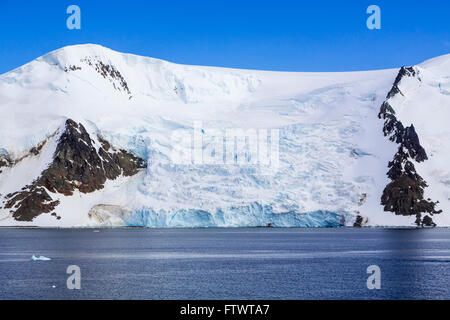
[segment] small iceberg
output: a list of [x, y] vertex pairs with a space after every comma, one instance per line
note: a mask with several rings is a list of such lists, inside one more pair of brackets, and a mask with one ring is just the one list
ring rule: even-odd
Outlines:
[[36, 257], [34, 254], [31, 258], [32, 261], [47, 261], [51, 260], [50, 258], [43, 256]]

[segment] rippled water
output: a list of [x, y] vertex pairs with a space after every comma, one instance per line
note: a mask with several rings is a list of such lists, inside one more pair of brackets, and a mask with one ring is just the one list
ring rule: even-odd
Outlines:
[[[7, 299], [450, 299], [450, 229], [256, 229], [135, 229], [108, 229], [95, 232], [91, 229], [78, 230], [36, 229], [0, 229], [0, 299]], [[81, 290], [68, 290], [66, 286], [67, 277], [66, 270], [69, 265], [78, 265], [81, 269]], [[381, 269], [381, 290], [368, 290], [366, 286], [367, 275], [366, 270], [369, 265], [378, 265]], [[50, 257], [52, 261], [30, 261], [32, 254]]]

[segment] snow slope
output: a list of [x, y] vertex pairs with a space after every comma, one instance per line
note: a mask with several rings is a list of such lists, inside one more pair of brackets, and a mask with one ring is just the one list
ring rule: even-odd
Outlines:
[[[353, 225], [357, 213], [368, 217], [368, 225], [399, 226], [413, 226], [414, 217], [395, 216], [392, 212], [384, 212], [379, 200], [384, 187], [389, 181], [386, 175], [388, 164], [398, 148], [383, 135], [383, 122], [376, 116], [398, 73], [398, 69], [347, 73], [296, 73], [244, 70], [180, 65], [156, 59], [115, 52], [101, 46], [89, 44], [62, 48], [17, 69], [0, 76], [0, 148], [12, 159], [21, 159], [29, 149], [52, 136], [68, 117], [81, 123], [93, 133], [99, 133], [116, 147], [126, 149], [147, 160], [148, 168], [136, 176], [109, 181], [102, 190], [87, 194], [76, 193], [70, 197], [51, 195], [61, 201], [55, 212], [63, 218], [57, 221], [45, 213], [29, 223], [14, 221], [7, 210], [0, 210], [0, 225], [77, 226], [137, 225], [155, 227], [232, 226], [322, 226]], [[422, 83], [400, 83], [405, 95], [392, 103], [401, 121], [414, 124], [430, 160], [415, 167], [429, 184], [429, 196], [440, 201], [444, 213], [435, 218], [439, 225], [450, 225], [448, 216], [450, 178], [446, 140], [450, 137], [445, 121], [450, 107], [450, 56], [443, 56], [419, 65]], [[215, 163], [177, 163], [173, 157], [175, 151], [193, 152], [189, 147], [192, 137], [200, 129], [204, 152], [214, 150], [215, 137], [223, 137], [230, 128], [256, 131], [261, 137], [266, 132], [279, 137], [279, 162], [277, 166], [255, 164], [246, 148], [237, 147], [235, 156], [240, 164]], [[30, 182], [50, 160], [47, 151], [36, 157], [28, 157], [13, 168], [8, 168], [0, 174], [0, 195]]]

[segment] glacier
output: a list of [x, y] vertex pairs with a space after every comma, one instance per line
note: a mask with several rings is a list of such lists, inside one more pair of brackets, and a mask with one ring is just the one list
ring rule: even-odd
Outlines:
[[157, 212], [151, 209], [143, 209], [132, 212], [123, 218], [125, 226], [135, 227], [170, 228], [197, 228], [220, 227], [324, 227], [343, 227], [347, 224], [350, 225], [354, 223], [354, 216], [347, 213], [337, 213], [325, 211], [319, 211], [307, 213], [288, 212], [282, 213], [274, 213], [270, 206], [263, 206], [258, 203], [254, 203], [244, 207], [230, 207], [225, 210], [219, 209], [212, 213], [206, 211], [189, 209], [191, 210], [182, 209], [173, 213], [162, 210]]
[[[391, 87], [399, 69], [353, 72], [327, 73], [277, 72], [180, 65], [157, 59], [119, 53], [97, 45], [90, 44], [67, 47], [54, 51], [0, 77], [0, 154], [19, 162], [15, 167], [0, 169], [0, 198], [27, 185], [48, 165], [55, 147], [53, 135], [68, 118], [83, 124], [91, 136], [100, 135], [116, 147], [129, 151], [147, 161], [147, 167], [134, 177], [122, 177], [106, 183], [104, 189], [87, 194], [76, 192], [69, 197], [51, 193], [52, 199], [60, 201], [55, 213], [62, 218], [57, 221], [45, 213], [31, 222], [20, 222], [13, 220], [8, 210], [0, 209], [0, 226], [25, 226], [74, 227], [93, 226], [188, 227], [265, 227], [329, 227], [352, 226], [357, 215], [368, 217], [368, 226], [414, 226], [414, 217], [396, 216], [390, 212], [384, 212], [380, 202], [381, 192], [388, 182], [387, 165], [396, 151], [396, 145], [383, 136], [383, 122], [377, 118], [379, 109]], [[450, 137], [445, 121], [448, 117], [450, 98], [447, 92], [450, 74], [450, 54], [419, 65], [423, 80], [420, 84], [405, 82], [400, 83], [405, 96], [397, 98], [393, 104], [403, 122], [415, 125], [426, 149], [431, 153], [430, 162], [416, 166], [430, 185], [428, 195], [438, 199], [444, 211], [450, 210], [450, 191], [447, 143]], [[235, 155], [240, 164], [218, 163], [178, 163], [173, 161], [174, 149], [190, 154], [194, 152], [190, 143], [199, 121], [201, 125], [202, 153], [212, 152], [217, 132], [225, 133], [230, 127], [261, 132], [278, 131], [279, 162], [276, 168], [254, 162], [247, 148], [236, 148]], [[25, 156], [28, 150], [45, 140], [50, 141], [39, 156]], [[116, 71], [119, 76], [112, 78], [98, 73], [102, 66]], [[436, 218], [439, 226], [450, 226], [450, 219], [444, 213]], [[174, 139], [174, 131], [187, 141], [187, 146]]]

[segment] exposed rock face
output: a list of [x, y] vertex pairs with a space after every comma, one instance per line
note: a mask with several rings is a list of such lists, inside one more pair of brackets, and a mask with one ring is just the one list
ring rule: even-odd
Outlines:
[[7, 195], [8, 202], [7, 200], [5, 207], [7, 209], [11, 209], [11, 213], [13, 213], [13, 217], [18, 221], [32, 221], [34, 218], [43, 213], [49, 213], [54, 210], [59, 203], [59, 200], [54, 201], [43, 187], [35, 186], [34, 184], [23, 189], [22, 191]]
[[416, 70], [412, 67], [402, 67], [399, 72], [390, 91], [387, 96], [387, 100], [393, 97], [397, 94], [399, 93], [402, 95], [404, 94], [399, 90], [399, 85], [401, 81], [404, 77], [414, 77], [417, 75]]
[[353, 227], [355, 227], [360, 228], [365, 226], [368, 222], [368, 218], [364, 216], [358, 215], [356, 218], [355, 223], [354, 221]]
[[424, 227], [436, 227], [436, 225], [428, 215], [424, 217], [421, 223], [421, 226]]
[[72, 65], [70, 66], [65, 68], [65, 72], [74, 71], [81, 70], [81, 67], [78, 67], [74, 65]]
[[410, 216], [411, 215], [416, 215], [418, 219], [417, 224], [421, 224], [420, 219], [422, 213], [437, 214], [443, 212], [434, 210], [437, 203], [428, 200], [424, 200], [424, 190], [428, 185], [419, 174], [418, 175], [412, 162], [408, 160], [408, 155], [400, 148], [392, 162], [389, 163], [389, 170], [387, 175], [393, 181], [386, 186], [381, 199], [384, 206], [385, 211], [389, 211], [394, 212], [398, 215]]
[[2, 172], [2, 168], [5, 167], [6, 167], [11, 165], [11, 161], [5, 156], [0, 154], [0, 173]]
[[[358, 210], [356, 213], [356, 218], [354, 224], [353, 222], [353, 227], [359, 227], [357, 228], [363, 227], [368, 224], [369, 220], [368, 217], [361, 215], [360, 211]], [[359, 200], [358, 205], [359, 207], [363, 206], [367, 199], [367, 195], [366, 193], [362, 193]]]
[[434, 209], [439, 202], [434, 202], [430, 199], [424, 200], [424, 190], [428, 185], [421, 176], [417, 173], [412, 160], [422, 162], [428, 159], [425, 149], [420, 144], [419, 137], [413, 125], [405, 128], [401, 122], [396, 118], [394, 110], [387, 100], [398, 94], [404, 95], [399, 88], [399, 84], [404, 77], [416, 77], [418, 72], [412, 67], [407, 68], [402, 67], [398, 74], [392, 87], [380, 109], [379, 118], [385, 120], [383, 131], [385, 136], [389, 136], [390, 140], [398, 144], [399, 148], [392, 161], [388, 163], [389, 170], [387, 174], [391, 181], [385, 188], [381, 200], [384, 210], [393, 212], [397, 215], [409, 216], [416, 215], [416, 224], [419, 226], [427, 225], [432, 226], [434, 224], [430, 216], [425, 216], [422, 220], [422, 213], [428, 213], [431, 215], [440, 213], [443, 211]]
[[103, 78], [108, 79], [112, 83], [114, 88], [119, 91], [125, 91], [129, 95], [131, 95], [131, 91], [129, 89], [127, 82], [122, 75], [114, 66], [110, 64], [106, 64], [101, 61], [94, 58], [87, 57], [87, 58], [81, 60], [81, 62], [87, 63], [87, 64], [95, 69]]
[[[115, 90], [124, 92], [128, 94], [130, 99], [132, 98], [130, 89], [127, 82], [120, 72], [114, 66], [110, 64], [106, 64], [95, 57], [86, 57], [82, 59], [79, 62], [84, 63], [93, 68], [105, 79], [109, 80], [113, 86]], [[65, 73], [82, 70], [82, 67], [75, 65], [70, 65], [64, 68]]]
[[52, 162], [46, 170], [32, 184], [25, 187], [20, 191], [7, 195], [5, 208], [10, 209], [15, 219], [21, 221], [31, 221], [40, 214], [52, 212], [60, 202], [54, 201], [47, 191], [62, 194], [66, 196], [71, 196], [75, 190], [84, 193], [90, 193], [103, 188], [106, 181], [115, 179], [120, 176], [132, 176], [146, 166], [144, 160], [124, 150], [116, 150], [104, 139], [97, 137], [97, 143], [90, 136], [83, 126], [69, 119], [66, 123], [64, 131], [59, 138]]

